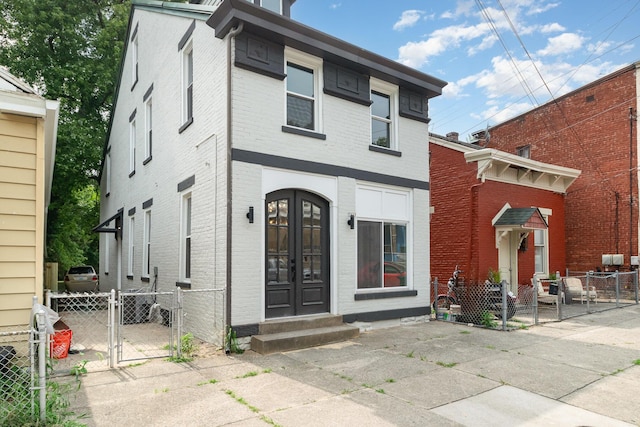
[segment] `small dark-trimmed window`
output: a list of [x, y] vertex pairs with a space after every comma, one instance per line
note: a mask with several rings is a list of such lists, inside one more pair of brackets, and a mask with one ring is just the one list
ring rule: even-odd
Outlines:
[[371, 144], [387, 148], [391, 148], [391, 113], [390, 96], [379, 92], [371, 91], [371, 98], [372, 102], [371, 107], [371, 113], [372, 137]]
[[310, 130], [315, 130], [315, 108], [314, 71], [312, 69], [288, 62], [287, 67], [287, 125]]
[[530, 145], [524, 145], [526, 146], [518, 147], [516, 150], [516, 154], [521, 157], [529, 159], [530, 158]]

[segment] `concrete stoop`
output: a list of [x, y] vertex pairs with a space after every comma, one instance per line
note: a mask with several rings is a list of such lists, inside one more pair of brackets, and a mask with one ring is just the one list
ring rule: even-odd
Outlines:
[[359, 335], [359, 328], [354, 326], [343, 323], [342, 316], [325, 315], [272, 320], [259, 324], [259, 334], [251, 337], [251, 349], [262, 354], [266, 354], [305, 348], [352, 339]]

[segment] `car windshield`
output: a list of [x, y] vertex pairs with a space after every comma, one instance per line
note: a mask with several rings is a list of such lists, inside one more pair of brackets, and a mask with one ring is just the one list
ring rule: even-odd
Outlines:
[[81, 266], [77, 267], [71, 267], [68, 274], [93, 274], [93, 268], [90, 266]]

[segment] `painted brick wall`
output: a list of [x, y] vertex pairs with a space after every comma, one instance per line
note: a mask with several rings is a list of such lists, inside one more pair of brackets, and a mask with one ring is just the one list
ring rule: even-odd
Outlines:
[[[530, 144], [532, 159], [583, 170], [582, 174], [569, 189], [566, 199], [566, 218], [567, 266], [570, 270], [581, 271], [593, 270], [601, 266], [601, 254], [606, 253], [623, 253], [628, 268], [631, 242], [631, 255], [637, 255], [638, 217], [638, 196], [637, 176], [632, 174], [633, 218], [630, 212], [630, 170], [635, 171], [637, 167], [637, 123], [633, 123], [634, 132], [630, 134], [629, 108], [636, 110], [636, 71], [634, 66], [630, 66], [536, 109], [490, 129], [491, 136], [489, 146], [513, 153], [518, 147]], [[632, 163], [630, 168], [630, 144], [633, 148]]]

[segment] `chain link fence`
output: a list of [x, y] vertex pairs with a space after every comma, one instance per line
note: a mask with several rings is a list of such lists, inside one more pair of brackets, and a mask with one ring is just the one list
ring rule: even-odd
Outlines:
[[432, 306], [435, 319], [476, 325], [505, 330], [524, 328], [536, 324], [562, 320], [568, 318], [638, 303], [638, 271], [620, 273], [616, 272], [610, 273], [591, 272], [582, 274], [574, 273], [561, 278], [558, 273], [555, 279], [543, 279], [534, 277], [531, 285], [525, 284], [514, 287], [505, 281], [495, 284], [487, 281], [483, 284], [473, 285], [464, 285], [461, 280], [450, 280], [445, 287], [435, 281], [432, 288], [438, 292], [434, 298]]

